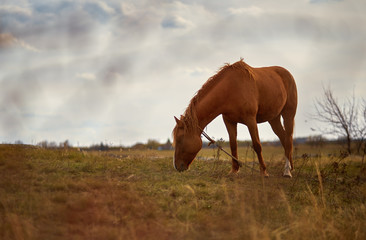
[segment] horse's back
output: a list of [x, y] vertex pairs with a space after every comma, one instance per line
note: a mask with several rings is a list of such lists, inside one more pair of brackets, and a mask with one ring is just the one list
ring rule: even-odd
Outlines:
[[249, 66], [243, 63], [239, 63], [232, 71], [225, 72], [225, 81], [221, 81], [217, 86], [221, 95], [218, 95], [218, 98], [225, 98], [226, 103], [223, 107], [223, 112], [226, 118], [234, 122], [240, 122], [246, 124], [248, 118], [255, 117], [258, 123], [272, 120], [279, 115], [286, 109], [293, 108], [296, 112], [297, 99], [296, 86], [292, 75], [284, 68], [276, 66], [269, 67], [255, 68]]

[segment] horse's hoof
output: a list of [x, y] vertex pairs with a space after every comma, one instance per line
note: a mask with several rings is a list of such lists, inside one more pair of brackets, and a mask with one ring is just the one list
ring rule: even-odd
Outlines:
[[232, 169], [228, 174], [228, 175], [233, 176], [239, 175], [238, 174], [239, 170]]
[[265, 178], [269, 178], [269, 174], [265, 171], [263, 172], [261, 172], [261, 176], [263, 176]]
[[285, 168], [283, 175], [283, 177], [288, 178], [292, 178], [292, 174], [291, 173], [290, 168]]

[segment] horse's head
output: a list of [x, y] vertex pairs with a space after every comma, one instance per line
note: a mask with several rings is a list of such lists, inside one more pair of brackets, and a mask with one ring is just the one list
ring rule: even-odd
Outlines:
[[198, 129], [189, 129], [184, 120], [182, 116], [180, 120], [174, 117], [176, 121], [176, 125], [173, 132], [174, 142], [175, 151], [173, 161], [174, 167], [179, 171], [183, 171], [187, 170], [201, 148], [202, 146], [202, 141]]

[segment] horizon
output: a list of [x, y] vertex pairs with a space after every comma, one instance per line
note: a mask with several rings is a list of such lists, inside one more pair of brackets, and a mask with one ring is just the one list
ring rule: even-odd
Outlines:
[[[160, 141], [150, 138], [144, 141], [139, 141], [134, 143], [130, 145], [119, 144], [115, 144], [112, 142], [105, 141], [101, 141], [98, 143], [94, 143], [90, 145], [81, 145], [75, 144], [71, 142], [67, 139], [63, 141], [59, 142], [54, 141], [50, 140], [44, 140], [36, 142], [30, 143], [25, 143], [21, 140], [17, 140], [13, 142], [1, 142], [0, 145], [19, 145], [40, 146], [44, 145], [44, 146], [52, 148], [57, 148], [62, 147], [66, 143], [68, 147], [75, 148], [90, 148], [100, 146], [105, 146], [109, 148], [132, 148], [137, 145], [147, 145], [151, 142], [156, 143], [160, 145], [163, 145], [168, 143], [172, 144], [172, 139], [168, 138], [168, 139], [164, 141]], [[293, 138], [294, 144], [298, 144], [314, 142], [318, 141], [331, 142], [341, 142], [345, 140], [341, 137], [324, 137], [326, 135], [318, 134], [316, 135], [302, 136]], [[263, 144], [272, 144], [276, 143], [280, 144], [280, 139], [273, 139], [271, 140], [264, 140], [260, 142]], [[237, 141], [239, 146], [242, 143], [251, 143], [252, 139], [238, 139]], [[218, 138], [213, 137], [214, 140], [218, 142], [222, 142], [225, 144], [229, 144], [229, 140], [227, 140], [221, 138], [217, 139]], [[208, 145], [210, 142], [201, 135], [203, 146]], [[316, 139], [310, 140], [315, 137]], [[357, 139], [353, 140], [357, 142]], [[317, 139], [319, 137], [322, 139]]]

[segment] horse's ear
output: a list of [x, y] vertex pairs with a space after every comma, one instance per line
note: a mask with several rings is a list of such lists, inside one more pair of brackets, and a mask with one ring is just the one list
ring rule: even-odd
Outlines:
[[180, 125], [181, 123], [181, 121], [177, 118], [174, 116], [174, 118], [177, 124]]
[[184, 122], [183, 120], [182, 122], [182, 117], [180, 120], [174, 116], [175, 120], [177, 124], [178, 128], [184, 128], [185, 127]]

